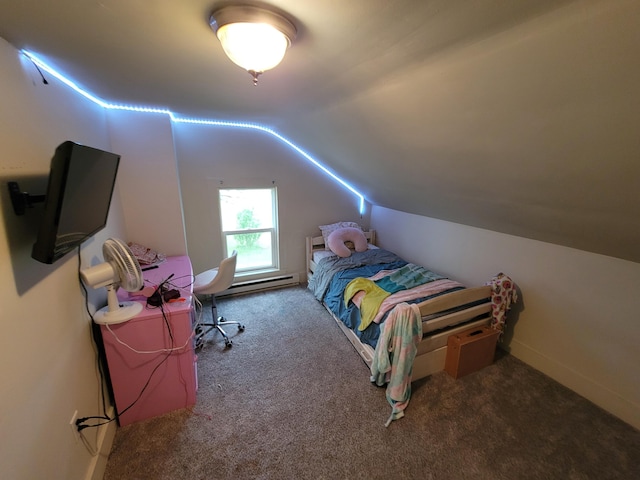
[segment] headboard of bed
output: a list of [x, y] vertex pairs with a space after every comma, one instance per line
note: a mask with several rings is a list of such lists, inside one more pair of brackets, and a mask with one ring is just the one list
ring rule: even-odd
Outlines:
[[[322, 235], [318, 235], [320, 236], [306, 237], [306, 253], [307, 275], [312, 274], [315, 268], [315, 265], [313, 261], [313, 255], [314, 251], [323, 250], [327, 250], [328, 246], [325, 245], [325, 241]], [[376, 245], [376, 237], [375, 230], [370, 230], [362, 232], [370, 245]]]

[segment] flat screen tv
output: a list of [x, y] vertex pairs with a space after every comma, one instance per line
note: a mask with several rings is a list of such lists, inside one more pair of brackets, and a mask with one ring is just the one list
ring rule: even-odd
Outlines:
[[44, 214], [32, 252], [32, 257], [40, 262], [51, 264], [58, 260], [105, 227], [111, 202], [120, 160], [120, 155], [67, 141], [57, 147], [51, 162], [50, 172], [46, 194], [44, 200]]

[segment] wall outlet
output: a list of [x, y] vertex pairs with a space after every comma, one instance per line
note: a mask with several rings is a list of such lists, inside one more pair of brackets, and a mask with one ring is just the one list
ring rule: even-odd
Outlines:
[[77, 444], [80, 440], [80, 433], [77, 428], [76, 421], [78, 417], [78, 412], [79, 411], [75, 410], [69, 422], [69, 426], [72, 431], [72, 433]]

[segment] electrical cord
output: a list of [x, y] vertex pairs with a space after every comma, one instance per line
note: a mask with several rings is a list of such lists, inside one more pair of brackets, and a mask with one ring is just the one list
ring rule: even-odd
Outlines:
[[[108, 324], [105, 325], [106, 328], [114, 338], [116, 342], [137, 354], [148, 354], [169, 353], [182, 350], [186, 348], [195, 336], [197, 327], [199, 325], [202, 311], [202, 305], [199, 299], [193, 294], [193, 299], [195, 306], [197, 321], [193, 323], [191, 332], [184, 343], [180, 346], [170, 348], [166, 348], [154, 350], [139, 350], [121, 340]], [[162, 313], [162, 317], [170, 337], [172, 345], [174, 345], [174, 341], [172, 329], [163, 302], [157, 307], [147, 305], [147, 309], [153, 309], [160, 308]], [[180, 286], [168, 281], [168, 278], [157, 287], [158, 290], [162, 285], [167, 284], [181, 291], [190, 287], [193, 282], [189, 284]], [[183, 276], [176, 279], [185, 278], [189, 276]]]
[[156, 371], [168, 360], [172, 353], [167, 353], [164, 357], [154, 368], [151, 372], [145, 384], [134, 401], [121, 411], [116, 413], [116, 417], [103, 422], [85, 425], [86, 421], [97, 419], [105, 419], [105, 417], [95, 416], [91, 416], [79, 418], [76, 421], [76, 426], [79, 432], [87, 428], [92, 428], [101, 426], [109, 423], [118, 418], [129, 410], [138, 402], [149, 385]]
[[[185, 349], [193, 338], [195, 334], [195, 327], [191, 332], [183, 345], [175, 347], [152, 350], [138, 350], [125, 342], [118, 337], [116, 333], [112, 330], [107, 323], [105, 327], [119, 344], [138, 354], [148, 354], [171, 353]], [[173, 346], [174, 342], [172, 331], [167, 317], [163, 309], [163, 318], [171, 339]]]
[[101, 418], [111, 420], [106, 413], [107, 410], [106, 405], [106, 396], [104, 390], [106, 383], [106, 375], [104, 369], [104, 365], [100, 357], [100, 351], [98, 345], [98, 339], [95, 337], [94, 324], [95, 326], [94, 317], [89, 307], [88, 292], [82, 280], [81, 273], [82, 266], [81, 253], [81, 245], [78, 245], [77, 249], [78, 267], [78, 280], [82, 290], [85, 301], [85, 308], [89, 317], [91, 320], [91, 327], [90, 329], [92, 344], [94, 348], [100, 381], [100, 396], [103, 414], [105, 415]]
[[[145, 352], [135, 349], [119, 339], [107, 323], [104, 327], [113, 335], [117, 342], [137, 353], [144, 354], [150, 354], [167, 353], [153, 369], [135, 400], [121, 411], [115, 411], [115, 416], [111, 419], [106, 413], [106, 402], [104, 390], [106, 376], [103, 370], [104, 366], [100, 359], [98, 344], [93, 328], [91, 330], [96, 356], [100, 378], [100, 392], [103, 415], [88, 416], [76, 419], [75, 424], [85, 446], [92, 455], [96, 454], [83, 433], [86, 428], [95, 428], [112, 422], [128, 411], [139, 401], [149, 385], [155, 373], [169, 358], [174, 352], [185, 348], [194, 337], [196, 327], [199, 322], [202, 306], [201, 302], [193, 294], [194, 303], [200, 306], [200, 312], [197, 316], [199, 321], [194, 322], [191, 334], [182, 346], [176, 347], [170, 322], [164, 307], [164, 300], [160, 305], [164, 322], [171, 340], [171, 348]], [[80, 246], [78, 246], [78, 278], [85, 300], [85, 307], [93, 325], [95, 325], [94, 318], [89, 307], [88, 292], [81, 278], [81, 261]], [[188, 289], [193, 282], [193, 275], [191, 283], [183, 286], [177, 286], [168, 281], [173, 275], [164, 281], [180, 290]], [[91, 420], [101, 420], [96, 423], [86, 424]], [[178, 277], [184, 278], [189, 276]]]
[[38, 65], [29, 55], [25, 55], [33, 64], [36, 69], [40, 75], [43, 83], [44, 85], [48, 85], [49, 83], [44, 75]]
[[[135, 400], [120, 412], [116, 411], [115, 418], [112, 419], [106, 416], [91, 416], [79, 418], [76, 421], [76, 427], [80, 433], [81, 431], [87, 428], [95, 428], [109, 423], [118, 418], [133, 407], [140, 399], [148, 387], [155, 373], [169, 358], [175, 349], [168, 349], [167, 353], [164, 357], [153, 369], [150, 373], [144, 385]], [[86, 424], [84, 423], [90, 420], [105, 420], [107, 421], [91, 424]], [[170, 336], [172, 340], [172, 348], [173, 346], [173, 337], [170, 330]], [[107, 329], [111, 332], [108, 324], [106, 324]]]

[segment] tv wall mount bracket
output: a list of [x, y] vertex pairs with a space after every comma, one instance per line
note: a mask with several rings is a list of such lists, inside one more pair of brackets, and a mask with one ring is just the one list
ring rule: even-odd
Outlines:
[[26, 192], [21, 192], [17, 182], [8, 182], [8, 188], [14, 212], [17, 215], [24, 215], [27, 208], [32, 208], [37, 203], [45, 202], [46, 195], [31, 195]]

